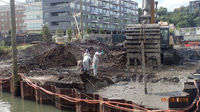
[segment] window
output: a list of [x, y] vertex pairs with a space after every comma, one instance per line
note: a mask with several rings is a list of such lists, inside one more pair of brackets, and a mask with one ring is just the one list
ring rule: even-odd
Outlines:
[[40, 23], [30, 23], [28, 24], [27, 25], [27, 29], [41, 29], [42, 28], [42, 24]]
[[64, 11], [60, 12], [53, 12], [52, 11], [51, 16], [65, 16], [66, 14], [66, 12]]
[[70, 3], [70, 8], [75, 8], [75, 4], [74, 3]]
[[86, 10], [90, 12], [90, 7], [88, 6], [86, 6]]
[[30, 6], [26, 8], [27, 13], [29, 11], [41, 11], [42, 10], [42, 6]]
[[50, 15], [46, 12], [45, 14], [44, 12], [44, 16], [47, 17]]
[[26, 19], [28, 20], [41, 19], [42, 19], [42, 15], [29, 15], [29, 17], [28, 15]]
[[65, 26], [66, 25], [66, 21], [55, 21], [57, 22], [53, 22], [52, 21], [51, 26]]
[[57, 2], [55, 3], [51, 3], [50, 5], [55, 7], [62, 6], [66, 6], [66, 2]]

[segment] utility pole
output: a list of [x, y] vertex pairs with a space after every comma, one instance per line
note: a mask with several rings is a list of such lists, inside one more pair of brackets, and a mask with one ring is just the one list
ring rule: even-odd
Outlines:
[[199, 28], [200, 26], [200, 2], [198, 2], [199, 8]]
[[12, 90], [14, 91], [12, 91], [14, 95], [15, 95], [19, 94], [17, 93], [17, 89], [19, 86], [18, 80], [19, 80], [17, 72], [18, 71], [17, 66], [17, 53], [16, 38], [16, 27], [15, 12], [15, 0], [10, 0], [10, 5], [11, 9], [10, 13], [11, 11], [11, 34], [12, 50], [12, 61], [13, 67], [12, 65], [14, 80], [14, 86]]
[[81, 15], [80, 19], [81, 25], [81, 39], [83, 39], [83, 15], [82, 4], [82, 0], [80, 0], [80, 9]]
[[155, 2], [156, 8], [156, 24], [158, 20], [157, 18], [158, 12], [157, 13], [158, 9], [158, 6], [157, 8], [158, 4], [158, 1]]

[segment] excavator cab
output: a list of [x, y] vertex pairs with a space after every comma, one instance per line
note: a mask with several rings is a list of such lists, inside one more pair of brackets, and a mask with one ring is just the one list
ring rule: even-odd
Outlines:
[[160, 33], [161, 49], [161, 63], [165, 64], [166, 65], [170, 65], [174, 63], [174, 51], [173, 46], [170, 46], [169, 41], [170, 37], [169, 39], [169, 26], [162, 26], [161, 24], [160, 29]]
[[160, 34], [161, 44], [161, 48], [169, 48], [169, 27], [167, 26], [161, 26], [160, 29]]

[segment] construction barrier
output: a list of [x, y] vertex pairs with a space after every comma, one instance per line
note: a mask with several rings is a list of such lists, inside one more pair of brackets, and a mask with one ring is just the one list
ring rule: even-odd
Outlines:
[[[197, 96], [193, 102], [189, 107], [183, 109], [165, 110], [152, 110], [148, 108], [143, 107], [132, 102], [133, 101], [128, 101], [121, 99], [113, 99], [111, 100], [106, 98], [102, 98], [102, 97], [96, 94], [87, 94], [80, 92], [76, 89], [62, 88], [58, 88], [52, 85], [43, 85], [39, 86], [35, 84], [27, 78], [23, 74], [19, 74], [21, 78], [20, 85], [21, 93], [21, 97], [25, 99], [32, 100], [42, 104], [46, 104], [53, 105], [60, 109], [70, 110], [74, 110], [77, 112], [137, 112], [135, 111], [144, 112], [180, 112], [189, 111], [192, 107], [196, 107], [196, 110], [193, 112], [198, 112], [199, 108], [200, 97], [199, 96], [199, 88], [198, 84], [199, 82], [194, 81], [194, 84], [197, 89]], [[4, 79], [0, 79], [0, 86], [1, 90], [6, 92], [10, 92], [12, 91], [11, 86], [13, 86], [13, 78], [12, 76]]]

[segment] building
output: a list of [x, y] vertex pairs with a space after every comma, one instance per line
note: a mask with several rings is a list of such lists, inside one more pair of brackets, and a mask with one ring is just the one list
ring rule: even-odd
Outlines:
[[[113, 32], [113, 33], [117, 32], [121, 32], [125, 31], [125, 25], [128, 24], [133, 24], [138, 23], [138, 3], [135, 2], [131, 0], [83, 0], [83, 7], [82, 5], [83, 11], [83, 24], [84, 28], [89, 27], [93, 29], [93, 31], [97, 31], [101, 28], [102, 28], [109, 33]], [[52, 32], [54, 32], [59, 28], [60, 28], [65, 31], [65, 30], [71, 26], [71, 27], [75, 29], [75, 21], [73, 17], [74, 14], [80, 12], [80, 0], [43, 0], [43, 20], [44, 24], [46, 24]], [[80, 27], [80, 17], [76, 18]]]
[[175, 36], [183, 36], [184, 37], [184, 41], [200, 41], [200, 37], [199, 39], [200, 35], [200, 27], [192, 27], [188, 28], [183, 28], [175, 29], [174, 34], [175, 32]]
[[43, 24], [43, 16], [42, 12], [43, 14], [42, 7], [42, 0], [26, 0], [25, 9], [26, 9], [25, 11], [26, 19], [25, 21], [27, 33], [41, 33], [42, 28]]
[[196, 0], [198, 1], [190, 1], [189, 8], [189, 13], [193, 13], [195, 10], [196, 9], [200, 8], [199, 7], [199, 4], [198, 4], [200, 1], [200, 0]]
[[[0, 32], [2, 36], [4, 35], [8, 35], [10, 30], [11, 30], [11, 22], [10, 9], [10, 5], [1, 5], [0, 8]], [[25, 11], [25, 7], [22, 5], [17, 4], [16, 7], [16, 15], [15, 13], [16, 17], [16, 33], [19, 34], [23, 33], [23, 35], [26, 31], [26, 27], [24, 23], [25, 17], [24, 13]]]

